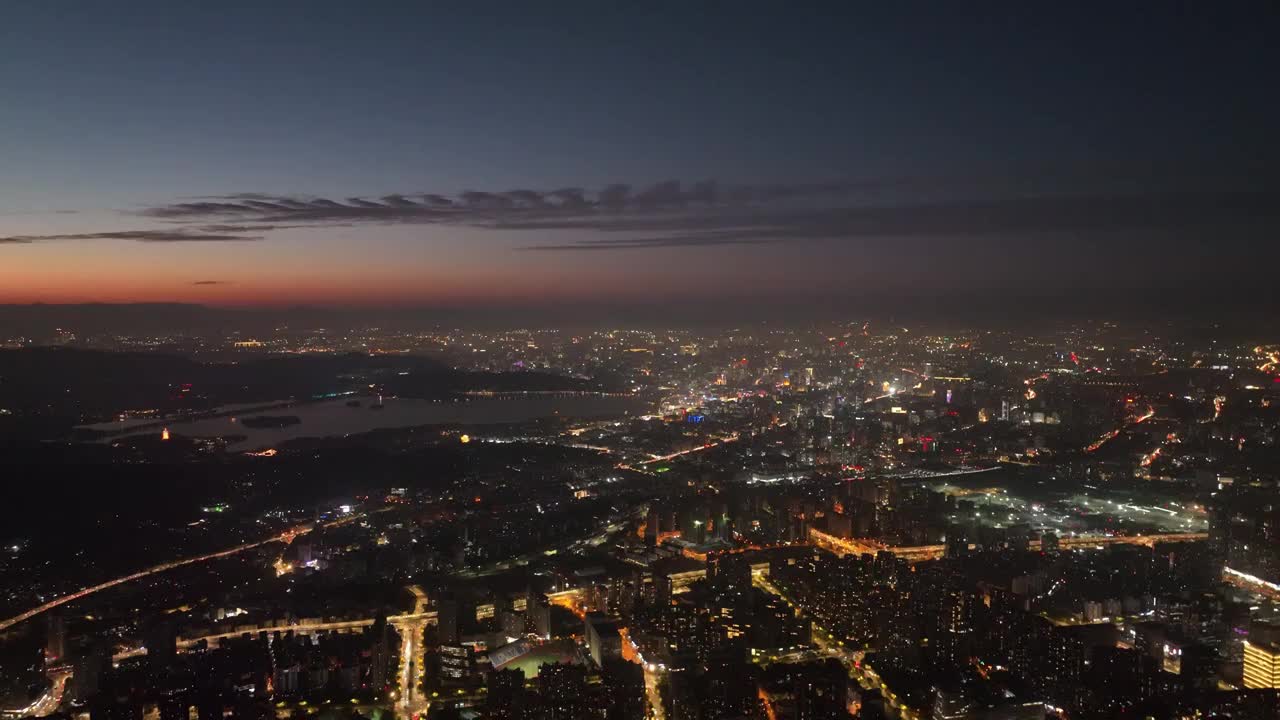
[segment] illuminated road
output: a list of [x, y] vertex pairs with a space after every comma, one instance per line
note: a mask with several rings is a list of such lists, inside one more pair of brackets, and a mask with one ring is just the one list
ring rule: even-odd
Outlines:
[[[188, 638], [179, 637], [175, 643], [179, 650], [190, 650], [203, 642], [215, 647], [222, 642], [246, 636], [255, 636], [261, 633], [293, 633], [297, 635], [309, 635], [323, 633], [340, 633], [361, 632], [375, 624], [375, 618], [358, 618], [324, 622], [274, 623], [248, 627], [240, 627], [224, 632]], [[423, 628], [437, 623], [437, 611], [424, 609], [420, 612], [388, 616], [387, 621], [398, 628], [419, 625]], [[147, 655], [145, 646], [123, 650], [113, 655], [114, 662]]]
[[709, 443], [696, 447], [666, 455], [653, 457], [637, 464], [643, 466], [666, 461], [687, 455], [705, 451], [726, 444], [738, 441], [741, 436], [738, 432], [728, 437], [718, 441]]
[[[661, 696], [658, 687], [667, 671], [666, 666], [651, 662], [646, 662], [645, 658], [625, 627], [621, 633], [623, 640], [624, 648], [629, 648], [637, 662], [643, 670], [648, 707], [647, 717], [651, 720], [665, 720], [665, 709], [661, 700]], [[625, 650], [622, 657], [627, 658]]]
[[[895, 397], [899, 394], [904, 392], [904, 389], [891, 388], [889, 392], [873, 397], [864, 399], [864, 404], [869, 404], [884, 399]], [[917, 390], [923, 387], [923, 382], [920, 382], [906, 390], [908, 391], [913, 390]]]
[[400, 694], [397, 700], [397, 707], [402, 714], [412, 717], [426, 712], [430, 703], [422, 696], [421, 687], [425, 672], [423, 635], [428, 624], [435, 624], [436, 612], [427, 610], [428, 596], [420, 586], [414, 584], [408, 588], [415, 598], [414, 610], [410, 615], [387, 619], [398, 629], [402, 639], [399, 668], [397, 674]]
[[1253, 575], [1242, 572], [1229, 567], [1223, 567], [1223, 580], [1228, 583], [1240, 588], [1280, 601], [1280, 584], [1268, 581]]
[[883, 549], [888, 551], [889, 547], [871, 540], [848, 539], [837, 537], [810, 527], [809, 534], [809, 539], [815, 545], [836, 554], [868, 555], [874, 555]]
[[[810, 541], [817, 546], [838, 554], [875, 554], [884, 549], [911, 562], [939, 559], [945, 554], [945, 545], [935, 545], [890, 547], [866, 539], [845, 539], [811, 528], [809, 532]], [[1163, 533], [1127, 536], [1084, 536], [1059, 538], [1059, 546], [1063, 549], [1086, 549], [1119, 544], [1140, 545], [1150, 547], [1162, 542], [1192, 542], [1206, 540], [1209, 534], [1200, 532], [1196, 533]], [[1028, 550], [1038, 551], [1042, 548], [1039, 539], [1028, 542]]]
[[[410, 590], [415, 596], [414, 612], [387, 617], [387, 622], [396, 628], [401, 638], [401, 647], [397, 673], [398, 691], [394, 701], [397, 711], [402, 717], [414, 717], [425, 713], [431, 703], [420, 691], [425, 672], [423, 635], [426, 627], [436, 624], [438, 618], [437, 611], [428, 609], [428, 597], [419, 586], [410, 586]], [[324, 622], [306, 622], [294, 624], [276, 623], [250, 627], [241, 627], [225, 632], [190, 638], [179, 638], [176, 646], [181, 650], [189, 650], [203, 642], [215, 646], [225, 640], [276, 632], [304, 635], [333, 632], [337, 633], [360, 632], [375, 624], [374, 617]], [[145, 648], [133, 648], [112, 656], [115, 662], [147, 654]]]
[[1146, 413], [1124, 424], [1120, 427], [1105, 434], [1084, 448], [1084, 452], [1089, 453], [1095, 452], [1103, 446], [1120, 435], [1125, 430], [1130, 427], [1143, 423], [1155, 416], [1155, 411], [1154, 407], [1149, 407]]
[[[815, 621], [812, 628], [811, 641], [815, 648], [798, 650], [781, 654], [768, 656], [769, 662], [786, 663], [801, 663], [826, 658], [837, 658], [848, 668], [852, 668], [864, 655], [864, 651], [844, 647], [843, 641], [838, 640], [828, 631]], [[771, 582], [766, 575], [753, 575], [752, 580], [755, 586], [783, 600], [796, 612], [807, 615], [793, 600]]]
[[[1166, 436], [1165, 440], [1156, 446], [1153, 450], [1142, 457], [1139, 464], [1140, 468], [1149, 468], [1162, 454], [1167, 446], [1182, 442], [1176, 432], [1171, 432]], [[1143, 472], [1148, 473], [1145, 469]]]
[[31, 618], [65, 604], [104, 590], [152, 575], [180, 567], [224, 557], [272, 543], [279, 542], [290, 543], [299, 532], [292, 530], [278, 536], [209, 554], [163, 563], [141, 571], [81, 589], [75, 592], [62, 596], [16, 616], [0, 622], [0, 632]]
[[67, 682], [72, 674], [69, 669], [61, 668], [50, 672], [51, 685], [48, 691], [34, 702], [24, 708], [0, 711], [0, 716], [16, 718], [37, 717], [45, 717], [55, 713], [61, 704]]
[[[252, 549], [279, 542], [287, 545], [300, 535], [312, 532], [315, 528], [311, 525], [301, 525], [269, 538], [220, 551], [183, 559], [166, 562], [131, 574], [81, 589], [75, 592], [57, 598], [19, 615], [0, 622], [0, 632], [47, 611], [107, 589], [180, 567], [208, 561], [229, 556]], [[368, 513], [356, 513], [322, 524], [320, 528], [332, 528], [347, 524], [366, 517]], [[391, 505], [371, 511], [375, 513], [391, 509]]]
[[1262, 364], [1257, 367], [1258, 371], [1270, 373], [1280, 369], [1280, 350], [1273, 348], [1259, 346], [1254, 349], [1254, 352], [1262, 356], [1263, 360]]
[[654, 720], [665, 720], [665, 708], [662, 703], [659, 687], [663, 671], [658, 670], [653, 664], [643, 664], [646, 693], [650, 712], [650, 717]]
[[425, 620], [396, 624], [402, 638], [399, 668], [397, 674], [399, 693], [396, 703], [397, 710], [404, 715], [412, 717], [426, 712], [430, 703], [423, 696], [421, 687], [425, 671], [424, 661], [423, 632], [426, 625]]

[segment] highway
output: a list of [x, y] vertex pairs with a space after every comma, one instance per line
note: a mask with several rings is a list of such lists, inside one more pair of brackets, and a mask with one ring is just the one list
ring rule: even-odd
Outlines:
[[644, 466], [662, 462], [712, 449], [716, 447], [738, 441], [741, 437], [741, 433], [736, 433], [721, 440], [708, 443], [685, 450], [659, 456], [653, 456], [634, 465], [622, 463], [616, 466], [620, 469], [637, 470]]
[[[945, 545], [905, 546], [891, 547], [866, 539], [845, 539], [811, 528], [809, 532], [810, 541], [817, 546], [838, 554], [875, 554], [884, 549], [913, 562], [938, 559], [945, 554]], [[1162, 542], [1192, 542], [1208, 539], [1208, 533], [1163, 533], [1127, 536], [1084, 536], [1059, 538], [1059, 546], [1063, 549], [1084, 549], [1119, 544], [1140, 545], [1150, 547]], [[1028, 550], [1039, 552], [1041, 543], [1038, 539], [1028, 542]]]
[[[396, 628], [402, 638], [397, 677], [399, 691], [395, 699], [397, 708], [406, 716], [412, 717], [426, 712], [430, 702], [421, 694], [421, 685], [425, 671], [423, 635], [426, 627], [437, 623], [437, 611], [429, 609], [429, 597], [420, 586], [415, 585], [408, 588], [415, 600], [413, 611], [407, 614], [388, 616], [387, 621]], [[274, 632], [302, 634], [329, 632], [345, 633], [362, 631], [376, 623], [374, 618], [349, 619], [288, 624], [276, 622], [250, 627], [240, 627], [224, 632], [189, 638], [178, 638], [177, 647], [182, 650], [188, 650], [202, 643], [216, 645], [225, 640]], [[112, 659], [117, 661], [146, 654], [146, 648], [133, 648], [117, 654]]]
[[[261, 633], [293, 633], [297, 635], [308, 635], [320, 633], [338, 633], [361, 632], [375, 624], [375, 617], [326, 621], [294, 623], [270, 623], [248, 627], [240, 626], [228, 631], [187, 638], [179, 637], [176, 642], [178, 650], [190, 650], [203, 642], [215, 647], [223, 641], [247, 636], [255, 636]], [[437, 611], [427, 609], [420, 601], [412, 613], [388, 616], [387, 621], [398, 628], [416, 625], [423, 627], [434, 625], [437, 620]], [[117, 662], [146, 654], [146, 647], [125, 649], [113, 655], [113, 660]]]
[[1280, 601], [1280, 584], [1268, 581], [1253, 575], [1236, 570], [1230, 567], [1223, 567], [1223, 577], [1224, 581], [1239, 588]]
[[1130, 427], [1143, 423], [1155, 416], [1155, 411], [1154, 407], [1149, 407], [1147, 411], [1142, 415], [1135, 418], [1130, 422], [1126, 422], [1120, 427], [1106, 433], [1090, 444], [1082, 449], [1086, 453], [1091, 453], [1095, 452], [1112, 440], [1119, 436], [1122, 432]]
[[[57, 598], [21, 614], [0, 622], [0, 632], [45, 612], [95, 593], [117, 586], [180, 567], [208, 561], [229, 556], [277, 542], [289, 545], [297, 536], [314, 531], [315, 526], [308, 524], [291, 528], [280, 534], [261, 540], [198, 556], [165, 562], [137, 572], [87, 587]], [[369, 514], [389, 510], [393, 506], [385, 506], [372, 511], [352, 514], [321, 524], [319, 528], [330, 528], [344, 525], [365, 517]]]
[[95, 593], [152, 575], [180, 567], [228, 556], [275, 542], [290, 543], [298, 533], [295, 529], [267, 539], [208, 554], [162, 563], [140, 571], [81, 589], [74, 592], [57, 598], [21, 614], [0, 622], [0, 632], [45, 612]]

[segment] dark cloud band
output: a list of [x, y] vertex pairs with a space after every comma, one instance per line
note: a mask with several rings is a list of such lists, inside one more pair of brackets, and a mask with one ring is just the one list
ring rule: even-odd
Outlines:
[[[354, 197], [342, 199], [245, 193], [201, 198], [147, 208], [139, 213], [172, 226], [168, 229], [49, 235], [26, 235], [0, 238], [0, 243], [15, 244], [46, 241], [110, 239], [152, 243], [256, 241], [277, 230], [382, 224], [463, 225], [501, 231], [577, 232], [562, 240], [533, 244], [521, 249], [535, 251], [601, 251], [759, 244], [811, 239], [995, 237], [1033, 239], [1044, 234], [1068, 234], [1083, 238], [1126, 233], [1184, 238], [1213, 229], [1261, 236], [1280, 228], [1280, 193], [1270, 188], [1253, 192], [1077, 193], [1032, 193], [1029, 189], [988, 191], [989, 199], [907, 204], [889, 204], [882, 196], [888, 186], [903, 195], [904, 183], [835, 182], [780, 185], [722, 185], [711, 180], [689, 184], [669, 180], [639, 189], [617, 183], [592, 192], [573, 187], [554, 190], [464, 191], [452, 197], [427, 193], [398, 193], [372, 198]], [[930, 185], [904, 186], [927, 196]]]
[[21, 243], [26, 244], [38, 242], [80, 240], [122, 240], [149, 243], [212, 242], [237, 242], [262, 240], [263, 236], [244, 235], [227, 233], [178, 229], [174, 230], [144, 230], [112, 231], [88, 233], [37, 235], [25, 235], [0, 238], [0, 243]]

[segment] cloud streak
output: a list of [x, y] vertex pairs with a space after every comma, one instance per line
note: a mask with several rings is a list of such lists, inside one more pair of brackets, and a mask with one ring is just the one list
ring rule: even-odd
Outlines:
[[697, 214], [596, 219], [562, 222], [543, 220], [508, 224], [512, 228], [550, 230], [591, 230], [623, 237], [593, 237], [572, 242], [531, 245], [522, 249], [533, 251], [597, 251], [757, 244], [819, 239], [953, 239], [986, 237], [1033, 240], [1050, 235], [1070, 236], [1079, 240], [1121, 234], [1127, 237], [1163, 237], [1171, 239], [1193, 239], [1215, 231], [1264, 237], [1280, 229], [1280, 193], [1185, 193], [1154, 195], [1116, 195], [1025, 197], [983, 202], [793, 209], [775, 208], [765, 212]]
[[524, 218], [568, 218], [634, 212], [642, 213], [684, 211], [693, 208], [742, 207], [797, 199], [834, 198], [867, 189], [866, 183], [827, 183], [722, 187], [710, 180], [688, 186], [671, 179], [637, 190], [626, 184], [612, 184], [592, 193], [574, 187], [548, 191], [517, 189], [502, 191], [465, 190], [454, 197], [431, 193], [408, 193], [387, 195], [374, 199], [355, 197], [336, 200], [330, 198], [243, 193], [203, 198], [147, 208], [139, 214], [156, 219], [206, 222], [217, 219], [270, 224], [286, 222], [401, 222], [424, 223], [457, 222], [488, 224]]
[[[274, 224], [210, 224], [193, 226], [200, 232], [214, 234], [254, 234], [269, 233], [282, 230], [352, 227], [352, 223], [325, 222], [323, 223]], [[184, 224], [179, 221], [179, 225]]]
[[225, 242], [259, 241], [264, 237], [260, 235], [244, 235], [221, 232], [210, 232], [181, 228], [170, 230], [135, 230], [39, 235], [24, 235], [5, 237], [0, 237], [0, 244], [26, 244], [54, 241], [96, 240], [122, 240], [147, 243]]
[[1028, 188], [987, 188], [988, 199], [891, 204], [887, 196], [936, 197], [942, 186], [933, 181], [843, 182], [728, 186], [711, 180], [687, 184], [672, 180], [641, 187], [618, 183], [592, 191], [574, 187], [556, 189], [466, 190], [451, 196], [420, 192], [344, 198], [246, 193], [191, 198], [130, 213], [161, 222], [168, 228], [71, 234], [0, 237], [0, 244], [17, 244], [61, 240], [123, 240], [150, 243], [256, 241], [282, 230], [391, 224], [468, 226], [506, 232], [564, 233], [565, 239], [533, 243], [519, 249], [530, 251], [585, 252], [753, 245], [814, 239], [1015, 237], [1024, 238], [1055, 233], [1082, 237], [1127, 233], [1185, 238], [1212, 228], [1237, 232], [1273, 232], [1280, 228], [1280, 193], [1273, 188], [1249, 192], [1170, 192], [1162, 193], [1032, 194]]

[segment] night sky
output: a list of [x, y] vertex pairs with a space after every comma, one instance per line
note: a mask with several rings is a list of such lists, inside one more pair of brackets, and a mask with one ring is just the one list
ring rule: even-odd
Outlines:
[[990, 290], [1077, 293], [1214, 287], [1225, 294], [1276, 284], [1280, 257], [1280, 93], [1276, 93], [1280, 7], [1273, 3], [791, 3], [45, 2], [6, 5], [0, 40], [0, 303], [181, 301], [231, 306], [525, 306], [543, 303], [641, 303], [667, 299], [853, 297], [869, 294]]

